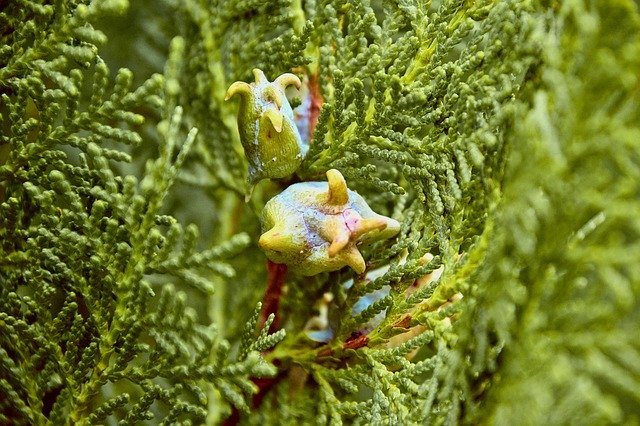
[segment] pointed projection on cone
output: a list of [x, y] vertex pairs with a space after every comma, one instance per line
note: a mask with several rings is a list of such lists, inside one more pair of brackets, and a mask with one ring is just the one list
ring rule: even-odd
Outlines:
[[361, 245], [393, 237], [400, 231], [400, 224], [395, 220], [375, 213], [361, 196], [347, 188], [345, 179], [339, 171], [332, 169], [327, 172], [327, 182], [305, 182], [292, 185], [267, 203], [261, 215], [262, 229], [263, 233], [259, 241], [260, 246], [271, 261], [288, 265], [290, 271], [307, 276], [340, 269], [348, 266], [361, 275], [366, 269], [365, 261], [358, 248]]
[[253, 69], [255, 83], [235, 82], [230, 86], [224, 100], [228, 100], [237, 95], [240, 99], [240, 103], [237, 120], [240, 139], [248, 161], [247, 200], [258, 181], [268, 178], [286, 178], [297, 170], [308, 150], [308, 143], [303, 142], [295, 123], [292, 109], [287, 99], [285, 91], [287, 87], [292, 85], [299, 89], [301, 85], [299, 78], [293, 74], [287, 73], [276, 78], [273, 82], [269, 82], [261, 70]]

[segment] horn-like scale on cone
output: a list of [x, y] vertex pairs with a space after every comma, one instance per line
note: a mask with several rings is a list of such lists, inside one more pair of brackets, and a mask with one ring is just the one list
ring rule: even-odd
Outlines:
[[269, 82], [262, 71], [254, 68], [255, 83], [236, 82], [231, 85], [226, 93], [225, 101], [237, 94], [240, 98], [240, 105], [237, 119], [240, 138], [248, 163], [248, 174], [246, 199], [250, 197], [253, 188], [258, 181], [268, 178], [284, 178], [289, 176], [297, 170], [308, 150], [308, 144], [303, 141], [296, 126], [292, 109], [287, 99], [285, 91], [288, 86], [293, 85], [298, 89], [302, 86], [299, 78], [293, 74], [287, 73], [276, 78], [273, 82]]
[[258, 243], [269, 259], [274, 262], [288, 265], [290, 271], [307, 276], [340, 269], [348, 265], [359, 274], [365, 271], [365, 262], [357, 246], [393, 237], [399, 232], [400, 228], [398, 221], [375, 213], [361, 196], [347, 187], [344, 178], [340, 172], [332, 169], [326, 173], [328, 182], [305, 182], [292, 185], [267, 203], [261, 215], [263, 233]]

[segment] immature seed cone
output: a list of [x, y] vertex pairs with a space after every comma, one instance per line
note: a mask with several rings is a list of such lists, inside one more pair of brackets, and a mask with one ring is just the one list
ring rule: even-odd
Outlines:
[[393, 237], [400, 231], [400, 224], [395, 220], [375, 213], [360, 195], [348, 189], [343, 176], [338, 170], [332, 169], [327, 172], [327, 182], [305, 182], [292, 185], [268, 202], [263, 210], [261, 218], [263, 232], [258, 243], [269, 259], [276, 263], [287, 264], [292, 272], [308, 276], [324, 272], [337, 270], [348, 265], [358, 273], [365, 272], [365, 262], [358, 248], [359, 245]]
[[262, 179], [287, 177], [294, 173], [300, 165], [308, 150], [308, 144], [303, 141], [295, 124], [292, 109], [286, 97], [285, 90], [290, 84], [300, 89], [301, 83], [298, 77], [293, 74], [287, 73], [276, 78], [274, 82], [269, 82], [262, 71], [258, 69], [253, 69], [255, 82], [249, 83], [237, 81], [232, 84], [226, 93], [225, 101], [237, 94], [240, 98], [240, 104], [237, 121], [240, 137], [249, 165], [246, 197], [249, 198], [255, 184]]

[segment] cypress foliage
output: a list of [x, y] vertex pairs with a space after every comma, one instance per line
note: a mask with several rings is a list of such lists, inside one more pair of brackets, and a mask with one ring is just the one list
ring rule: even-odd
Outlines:
[[[237, 1], [20, 0], [0, 7], [0, 424], [230, 424], [476, 424], [634, 424], [640, 422], [640, 245], [640, 84], [640, 16], [631, 0], [551, 2], [321, 0]], [[399, 236], [361, 248], [368, 270], [359, 276], [349, 268], [309, 277], [286, 274], [276, 316], [270, 314], [274, 276], [258, 246], [260, 212], [268, 200], [295, 182], [321, 180], [328, 169], [337, 169], [374, 210], [401, 222]], [[303, 91], [290, 94], [309, 153], [291, 178], [260, 182], [245, 204], [246, 162], [236, 127], [237, 106], [223, 97], [233, 81], [251, 81], [254, 67], [271, 79], [290, 71], [303, 79]]]

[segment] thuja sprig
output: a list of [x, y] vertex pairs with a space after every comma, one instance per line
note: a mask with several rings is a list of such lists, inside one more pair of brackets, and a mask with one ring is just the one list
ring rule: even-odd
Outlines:
[[[364, 361], [357, 356], [359, 350], [380, 350], [385, 344], [402, 348], [388, 356], [398, 365], [414, 349], [446, 336], [461, 309], [460, 296], [469, 289], [468, 274], [477, 264], [477, 258], [470, 262], [464, 252], [475, 249], [476, 236], [484, 224], [476, 213], [487, 212], [496, 195], [502, 169], [496, 158], [486, 158], [500, 149], [500, 126], [509, 122], [508, 106], [533, 60], [511, 43], [528, 37], [527, 27], [504, 24], [503, 16], [524, 17], [528, 10], [512, 1], [493, 8], [488, 3], [459, 6], [444, 1], [435, 7], [404, 8], [386, 5], [382, 19], [366, 1], [355, 5], [326, 5], [312, 13], [316, 32], [309, 39], [321, 46], [317, 51], [317, 68], [324, 100], [308, 155], [297, 174], [304, 180], [312, 180], [331, 167], [337, 167], [365, 193], [385, 193], [372, 196], [378, 205], [387, 207], [403, 193], [402, 228], [395, 244], [371, 247], [372, 268], [345, 289], [340, 287], [345, 278], [343, 274], [331, 274], [326, 288], [337, 294], [334, 310], [339, 317], [331, 324], [332, 340], [317, 350], [316, 363], [332, 365], [348, 358], [350, 366]], [[377, 414], [359, 412], [364, 418], [379, 419], [389, 412], [390, 403], [384, 391], [360, 406], [378, 407]], [[292, 344], [290, 356], [305, 366], [311, 358], [299, 350], [301, 340], [293, 338], [275, 352], [288, 360], [286, 345]], [[355, 314], [350, 314], [363, 296], [372, 297], [369, 306]], [[513, 35], [508, 50], [500, 39], [503, 30]], [[481, 200], [473, 196], [481, 187], [488, 193]], [[344, 406], [343, 414], [352, 414], [357, 405]], [[304, 315], [309, 309], [295, 310], [291, 313]], [[433, 402], [432, 382], [428, 398]], [[436, 363], [434, 358], [419, 368]], [[531, 49], [525, 42], [521, 49]]]
[[[153, 31], [122, 31], [133, 46], [160, 45], [158, 63], [172, 37], [167, 68], [139, 85], [127, 69], [112, 72], [97, 52], [107, 39], [98, 29], [101, 15], [126, 10], [127, 1], [23, 1], [7, 3], [0, 14], [0, 353], [0, 423], [220, 422], [234, 406], [248, 423], [342, 422], [388, 424], [517, 422], [524, 415], [534, 423], [626, 423], [635, 421], [638, 383], [637, 307], [637, 122], [638, 16], [631, 0], [551, 4], [511, 1], [243, 1], [237, 2], [165, 1], [159, 9], [144, 0], [135, 3], [148, 12], [123, 18]], [[266, 279], [259, 247], [258, 214], [267, 199], [299, 181], [318, 182], [329, 169], [337, 169], [374, 210], [399, 221], [397, 237], [358, 248], [365, 265], [322, 272], [311, 277], [279, 275], [283, 298], [277, 319], [269, 316], [272, 304], [250, 314], [242, 308], [254, 306]], [[313, 93], [315, 128], [307, 157], [289, 178], [259, 187], [249, 207], [242, 203], [245, 164], [235, 125], [235, 108], [222, 100], [232, 81], [249, 81], [253, 67], [273, 76], [293, 71]], [[127, 175], [121, 171], [136, 169], [142, 154], [151, 156], [146, 169]], [[290, 333], [268, 333], [279, 320]], [[177, 219], [197, 217], [200, 230]], [[321, 340], [308, 332], [322, 323]], [[263, 357], [278, 361], [280, 374]]]
[[[172, 405], [167, 419], [205, 418], [206, 386], [231, 386], [242, 382], [242, 398], [251, 396], [249, 377], [260, 377], [274, 373], [253, 349], [247, 360], [234, 364], [225, 359], [209, 374], [210, 354], [217, 347], [212, 330], [198, 325], [194, 311], [188, 307], [184, 294], [151, 283], [172, 278], [210, 293], [212, 275], [233, 276], [234, 270], [224, 261], [240, 252], [249, 242], [243, 233], [203, 251], [197, 247], [198, 229], [183, 226], [162, 211], [165, 199], [196, 138], [197, 130], [185, 126], [181, 107], [177, 105], [165, 79], [156, 74], [136, 89], [131, 71], [121, 68], [111, 83], [108, 67], [91, 47], [92, 57], [81, 58], [63, 45], [44, 46], [35, 38], [34, 46], [26, 54], [38, 56], [31, 64], [13, 56], [16, 65], [3, 69], [5, 91], [2, 95], [4, 141], [9, 147], [0, 170], [3, 250], [2, 297], [2, 337], [3, 393], [9, 397], [0, 403], [1, 418], [23, 419], [30, 423], [74, 421], [79, 424], [120, 417], [125, 408], [127, 422], [150, 418], [159, 400]], [[159, 158], [148, 161], [143, 178], [119, 175], [114, 162], [131, 160], [123, 146], [141, 144], [141, 126], [158, 119]], [[62, 27], [53, 26], [51, 40], [67, 36], [65, 25], [79, 24], [99, 9], [97, 5], [81, 6], [59, 17]], [[263, 333], [256, 348], [266, 349], [280, 339]], [[80, 33], [91, 38], [91, 27], [84, 25]], [[185, 374], [183, 364], [194, 364], [194, 372]], [[26, 33], [16, 30], [12, 35], [24, 38]], [[79, 67], [72, 59], [85, 61]]]

